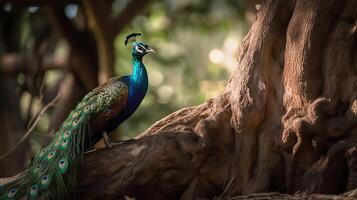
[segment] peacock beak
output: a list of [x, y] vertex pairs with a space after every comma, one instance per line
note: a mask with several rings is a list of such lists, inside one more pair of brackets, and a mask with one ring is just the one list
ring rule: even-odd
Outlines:
[[155, 49], [154, 51], [153, 49], [149, 47], [146, 49], [146, 53], [147, 52], [155, 53]]

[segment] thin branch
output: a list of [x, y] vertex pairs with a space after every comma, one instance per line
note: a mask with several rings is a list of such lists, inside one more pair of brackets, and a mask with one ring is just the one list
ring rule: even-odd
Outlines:
[[214, 200], [216, 200], [223, 199], [232, 185], [235, 178], [236, 177], [232, 177], [228, 183], [225, 187], [223, 192], [222, 193], [218, 198], [214, 198]]
[[14, 145], [13, 145], [11, 149], [1, 156], [0, 155], [0, 160], [2, 160], [12, 153], [15, 149], [27, 139], [32, 132], [34, 128], [35, 128], [38, 123], [40, 119], [43, 115], [48, 109], [56, 104], [60, 97], [60, 91], [53, 100], [43, 107], [39, 114], [38, 114], [36, 119], [32, 125], [27, 131], [23, 137]]
[[[38, 104], [34, 105], [36, 106], [35, 109], [37, 112], [37, 108], [42, 101], [43, 103], [44, 93], [45, 82], [42, 82], [41, 87], [40, 85], [39, 99]], [[29, 121], [27, 128], [28, 129], [32, 126], [35, 120], [38, 116], [41, 113], [37, 113], [37, 115], [34, 115]], [[31, 105], [30, 103], [29, 108]]]

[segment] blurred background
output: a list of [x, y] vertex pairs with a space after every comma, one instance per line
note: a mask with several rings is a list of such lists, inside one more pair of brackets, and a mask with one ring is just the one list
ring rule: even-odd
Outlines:
[[[55, 1], [39, 0], [0, 1], [0, 126], [0, 176], [8, 176], [19, 172], [39, 149], [51, 140], [51, 135], [85, 94], [111, 77], [131, 74], [131, 63], [130, 46], [124, 46], [125, 36], [132, 32], [140, 32], [144, 35], [138, 39], [149, 44], [158, 52], [154, 55], [145, 56], [144, 61], [148, 71], [150, 84], [148, 94], [135, 114], [117, 129], [112, 135], [115, 139], [125, 139], [135, 137], [155, 122], [174, 111], [184, 107], [198, 105], [222, 91], [232, 71], [237, 65], [237, 55], [239, 44], [248, 30], [255, 16], [256, 6], [251, 2], [243, 0], [128, 0], [107, 0], [97, 1], [61, 0]], [[20, 145], [15, 145], [27, 132], [28, 136]], [[60, 97], [54, 106], [51, 102], [59, 92]], [[9, 152], [7, 156], [1, 156]]]

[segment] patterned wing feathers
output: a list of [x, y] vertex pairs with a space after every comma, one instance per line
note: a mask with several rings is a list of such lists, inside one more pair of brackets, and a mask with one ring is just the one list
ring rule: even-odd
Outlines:
[[24, 198], [31, 199], [51, 199], [55, 198], [64, 199], [70, 199], [70, 195], [74, 194], [71, 190], [72, 184], [75, 180], [75, 174], [85, 151], [90, 142], [89, 133], [89, 124], [93, 116], [105, 113], [109, 111], [114, 112], [120, 112], [125, 106], [129, 93], [127, 85], [117, 79], [112, 79], [107, 83], [99, 87], [87, 94], [61, 125], [52, 142], [41, 151], [35, 158], [32, 165], [25, 171], [14, 181], [0, 187], [0, 199], [20, 199]]

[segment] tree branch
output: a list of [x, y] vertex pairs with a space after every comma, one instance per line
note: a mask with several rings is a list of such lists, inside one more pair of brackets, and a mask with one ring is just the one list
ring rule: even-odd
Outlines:
[[15, 149], [25, 141], [32, 132], [33, 130], [36, 126], [43, 115], [50, 107], [54, 106], [59, 99], [60, 97], [60, 93], [58, 93], [54, 99], [42, 108], [42, 110], [40, 111], [35, 119], [29, 128], [20, 140], [15, 144], [4, 154], [0, 156], [0, 160], [2, 160], [12, 153]]
[[83, 8], [87, 18], [89, 27], [94, 35], [98, 46], [97, 52], [98, 54], [98, 64], [99, 62], [98, 76], [99, 84], [103, 84], [108, 80], [114, 75], [114, 35], [112, 25], [110, 17], [110, 10], [107, 9], [111, 7], [108, 4], [112, 2], [103, 1], [105, 2], [97, 1], [91, 1], [83, 0], [82, 2]]
[[4, 54], [0, 56], [0, 73], [2, 73], [8, 75], [16, 75], [20, 73], [24, 73], [25, 74], [37, 72], [44, 73], [45, 71], [53, 69], [69, 69], [69, 64], [66, 60], [53, 58], [47, 59], [46, 58], [47, 62], [41, 64], [41, 68], [40, 69], [36, 69], [32, 67], [32, 63], [34, 63], [33, 57], [28, 56], [26, 55], [15, 53], [7, 53], [9, 54]]
[[80, 78], [87, 90], [89, 91], [98, 85], [97, 78], [97, 69], [96, 48], [95, 43], [93, 39], [88, 31], [79, 31], [73, 23], [65, 16], [63, 11], [64, 7], [48, 6], [48, 14], [56, 30], [67, 40], [69, 45], [71, 49], [71, 53], [70, 62], [74, 69], [74, 71]]

